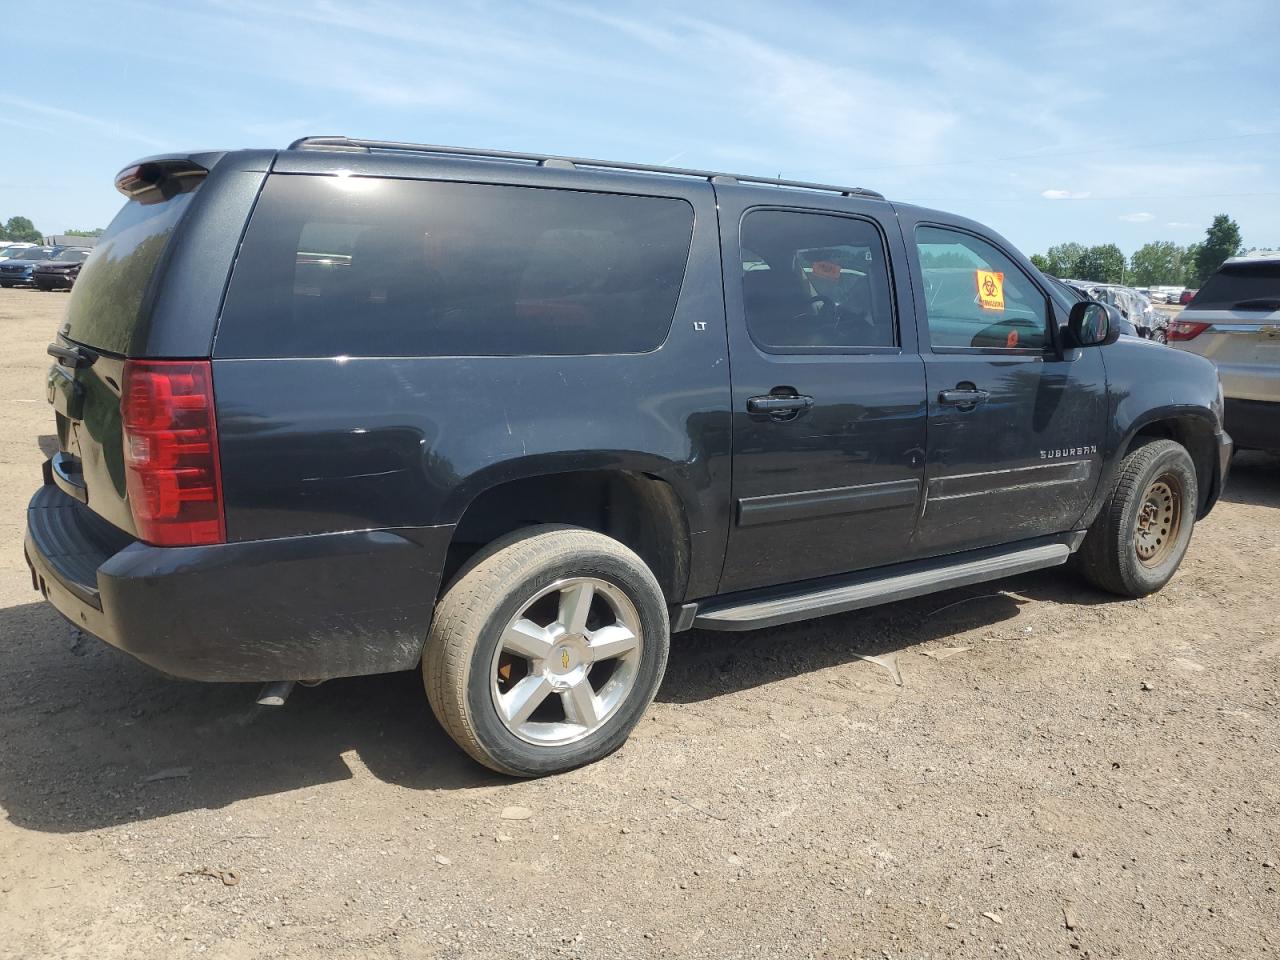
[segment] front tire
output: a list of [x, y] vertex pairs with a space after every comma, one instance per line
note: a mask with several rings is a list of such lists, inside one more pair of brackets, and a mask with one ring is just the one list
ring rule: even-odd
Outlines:
[[654, 697], [665, 670], [669, 648], [669, 625], [665, 598], [651, 571], [633, 551], [601, 533], [566, 526], [543, 526], [524, 529], [497, 540], [472, 559], [440, 599], [424, 649], [424, 681], [431, 708], [449, 735], [476, 760], [495, 771], [514, 776], [533, 777], [564, 771], [601, 759], [622, 745]]
[[1125, 597], [1142, 597], [1160, 589], [1173, 577], [1189, 545], [1199, 502], [1195, 466], [1187, 450], [1175, 441], [1159, 438], [1132, 450], [1122, 461], [1114, 489], [1089, 530], [1077, 556], [1078, 567], [1089, 582], [1102, 589]]

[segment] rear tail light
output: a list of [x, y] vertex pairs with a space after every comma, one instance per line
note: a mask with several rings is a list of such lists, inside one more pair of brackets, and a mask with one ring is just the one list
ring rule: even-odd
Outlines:
[[1171, 323], [1167, 330], [1167, 336], [1170, 341], [1188, 341], [1193, 339], [1210, 327], [1210, 323], [1177, 320]]
[[169, 546], [221, 543], [226, 541], [210, 361], [157, 361], [127, 360], [124, 369], [121, 407], [123, 420], [127, 494], [139, 538], [154, 545]]

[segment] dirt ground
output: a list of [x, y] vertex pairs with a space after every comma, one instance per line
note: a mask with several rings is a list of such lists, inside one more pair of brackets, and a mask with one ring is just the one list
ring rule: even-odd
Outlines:
[[1280, 645], [1276, 599], [1280, 561], [1280, 461], [1255, 453], [1238, 457], [1225, 500], [1197, 531], [1182, 571], [1160, 595], [1125, 603], [1090, 590], [1062, 569], [756, 634], [686, 633], [675, 638], [668, 675], [648, 716], [622, 751], [591, 768], [535, 782], [513, 782], [479, 769], [448, 741], [430, 714], [416, 674], [357, 679], [299, 690], [284, 709], [256, 708], [253, 687], [176, 682], [75, 631], [33, 594], [21, 551], [24, 512], [53, 423], [42, 393], [45, 352], [67, 296], [0, 290], [0, 834], [0, 958], [179, 958], [654, 957], [1274, 957], [1280, 954]]

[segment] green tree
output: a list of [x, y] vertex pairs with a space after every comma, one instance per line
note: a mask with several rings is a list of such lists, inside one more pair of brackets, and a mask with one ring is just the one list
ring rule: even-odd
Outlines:
[[1078, 265], [1080, 260], [1086, 252], [1084, 245], [1074, 242], [1068, 242], [1049, 247], [1044, 257], [1048, 265], [1046, 272], [1053, 276], [1061, 278], [1076, 278]]
[[1185, 271], [1185, 251], [1176, 243], [1169, 241], [1156, 241], [1145, 244], [1132, 255], [1130, 263], [1131, 275], [1131, 282], [1139, 286], [1168, 285], [1178, 285], [1183, 283]]
[[962, 253], [951, 250], [946, 252], [930, 251], [921, 251], [920, 258], [922, 267], [932, 269], [970, 269], [983, 266], [980, 262]]
[[1089, 247], [1080, 258], [1076, 265], [1077, 278], [1097, 282], [1119, 283], [1124, 279], [1125, 258], [1121, 250], [1113, 243]]
[[1242, 246], [1239, 226], [1225, 214], [1218, 214], [1206, 231], [1206, 238], [1200, 246], [1195, 259], [1196, 273], [1196, 286], [1201, 285], [1227, 258], [1237, 255]]
[[1043, 273], [1049, 274], [1053, 272], [1050, 269], [1050, 262], [1045, 255], [1037, 254], [1033, 254], [1029, 259], [1034, 266]]
[[74, 229], [69, 229], [64, 232], [64, 236], [98, 237], [102, 235], [105, 228], [98, 227], [90, 230]]
[[1194, 243], [1187, 246], [1183, 252], [1181, 275], [1175, 283], [1187, 287], [1196, 288], [1200, 286], [1198, 262], [1203, 244]]
[[12, 241], [34, 242], [38, 243], [43, 239], [41, 233], [36, 230], [31, 220], [25, 217], [15, 216], [10, 218], [4, 226], [4, 239]]

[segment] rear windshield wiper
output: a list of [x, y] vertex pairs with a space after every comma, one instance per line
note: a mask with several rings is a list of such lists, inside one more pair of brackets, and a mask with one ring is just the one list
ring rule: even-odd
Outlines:
[[98, 354], [94, 351], [80, 345], [66, 346], [56, 342], [48, 345], [47, 350], [48, 354], [58, 360], [59, 364], [77, 369], [91, 366], [98, 358]]
[[1273, 298], [1254, 298], [1242, 300], [1233, 304], [1233, 309], [1266, 309], [1275, 310], [1280, 309], [1280, 298], [1271, 297]]

